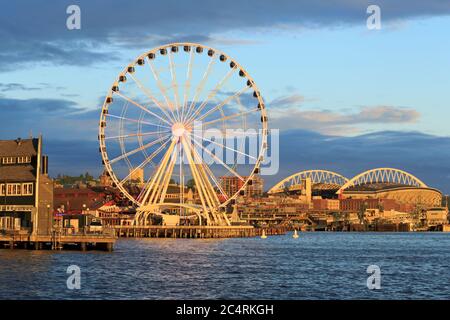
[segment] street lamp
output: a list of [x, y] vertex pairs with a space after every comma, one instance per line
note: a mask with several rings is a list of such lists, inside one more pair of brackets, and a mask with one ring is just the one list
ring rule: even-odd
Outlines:
[[47, 215], [48, 219], [47, 230], [47, 235], [50, 231], [51, 234], [51, 229], [53, 224], [52, 219], [50, 217], [50, 204], [47, 204]]

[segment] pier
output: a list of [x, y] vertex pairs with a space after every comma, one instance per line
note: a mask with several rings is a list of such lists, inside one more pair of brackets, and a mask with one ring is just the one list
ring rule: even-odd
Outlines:
[[281, 235], [286, 233], [286, 228], [279, 227], [267, 228], [255, 228], [251, 226], [170, 226], [150, 225], [152, 226], [115, 226], [115, 233], [117, 237], [148, 238], [224, 238], [247, 237], [253, 237], [262, 235], [262, 230], [265, 230], [266, 235]]
[[0, 249], [21, 249], [44, 250], [74, 250], [85, 251], [92, 250], [113, 251], [113, 247], [116, 240], [117, 239], [111, 230], [106, 230], [101, 233], [71, 233], [67, 228], [58, 232], [54, 231], [51, 235], [33, 235], [16, 232], [4, 232], [0, 234]]

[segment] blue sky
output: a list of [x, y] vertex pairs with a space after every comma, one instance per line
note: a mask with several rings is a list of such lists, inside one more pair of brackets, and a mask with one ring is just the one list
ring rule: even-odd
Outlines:
[[[415, 174], [430, 184], [449, 192], [450, 165], [447, 159], [450, 133], [448, 124], [450, 95], [450, 43], [448, 35], [450, 28], [450, 1], [370, 1], [381, 8], [382, 30], [367, 30], [366, 25], [368, 1], [323, 1], [209, 1], [104, 1], [18, 1], [3, 4], [0, 16], [0, 139], [42, 133], [48, 143], [46, 150], [53, 158], [51, 173], [78, 173], [87, 169], [97, 174], [101, 171], [95, 143], [100, 102], [113, 80], [124, 66], [145, 50], [171, 41], [188, 41], [204, 43], [225, 51], [242, 64], [257, 82], [267, 103], [271, 128], [282, 128], [282, 138], [288, 150], [280, 162], [283, 168], [278, 177], [266, 177], [269, 185], [281, 177], [302, 169], [320, 168], [331, 169], [350, 175], [373, 166], [395, 165]], [[81, 9], [82, 29], [69, 31], [66, 27], [66, 9], [69, 4], [78, 4]], [[338, 150], [343, 146], [360, 155], [341, 162], [340, 154], [330, 150], [330, 137], [334, 138], [332, 146]], [[71, 154], [70, 145], [83, 147], [84, 162]], [[427, 141], [425, 150], [414, 148], [423, 138]], [[406, 150], [393, 157], [393, 145]], [[319, 155], [330, 159], [320, 164]]]

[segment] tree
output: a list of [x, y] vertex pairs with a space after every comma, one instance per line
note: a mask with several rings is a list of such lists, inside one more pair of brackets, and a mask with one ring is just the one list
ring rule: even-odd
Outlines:
[[88, 181], [93, 180], [93, 176], [91, 176], [87, 171], [84, 176], [85, 180]]
[[193, 179], [189, 179], [186, 184], [186, 187], [189, 188], [193, 189], [195, 186], [195, 180]]
[[363, 224], [365, 220], [365, 213], [367, 206], [366, 202], [365, 204], [364, 202], [363, 205], [362, 203], [358, 212], [358, 219], [360, 220], [360, 224]]

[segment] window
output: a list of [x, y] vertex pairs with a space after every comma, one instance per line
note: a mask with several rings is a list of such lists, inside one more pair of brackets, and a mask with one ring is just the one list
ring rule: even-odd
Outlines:
[[22, 195], [26, 196], [31, 195], [33, 195], [33, 183], [23, 183], [22, 186]]
[[16, 157], [5, 157], [3, 158], [2, 159], [2, 163], [5, 164], [12, 164], [16, 163]]
[[17, 158], [17, 163], [30, 163], [31, 161], [31, 156], [21, 156]]
[[7, 195], [10, 196], [21, 195], [21, 184], [19, 183], [15, 183], [13, 184], [7, 184]]
[[29, 196], [33, 195], [34, 185], [34, 183], [13, 183], [9, 184], [0, 184], [0, 195], [3, 196]]

